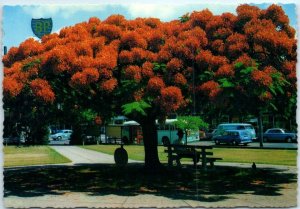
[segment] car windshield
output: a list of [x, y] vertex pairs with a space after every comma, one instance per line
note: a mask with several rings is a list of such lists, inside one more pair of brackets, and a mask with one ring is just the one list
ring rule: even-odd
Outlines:
[[240, 132], [241, 136], [248, 136], [248, 132], [246, 131], [242, 131]]
[[253, 126], [250, 125], [246, 125], [248, 126], [244, 126], [246, 127], [244, 128], [249, 130], [250, 129], [254, 129]]

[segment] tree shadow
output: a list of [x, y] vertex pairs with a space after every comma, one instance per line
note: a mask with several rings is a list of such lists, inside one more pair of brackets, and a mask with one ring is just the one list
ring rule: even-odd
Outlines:
[[171, 167], [164, 167], [162, 170], [151, 172], [144, 170], [143, 164], [137, 163], [138, 164], [131, 163], [124, 167], [118, 167], [112, 164], [84, 164], [72, 166], [43, 166], [9, 169], [4, 169], [4, 197], [12, 196], [27, 197], [37, 197], [45, 195], [54, 195], [63, 194], [67, 192], [86, 192], [92, 196], [102, 196], [112, 194], [123, 196], [135, 196], [141, 194], [150, 194], [175, 199], [195, 200], [209, 202], [217, 202], [231, 197], [228, 195], [241, 194], [252, 194], [266, 196], [280, 196], [280, 189], [286, 184], [297, 182], [297, 174], [285, 172], [280, 169], [261, 169], [253, 170], [250, 168], [245, 168], [222, 166], [215, 166], [215, 168], [204, 171], [200, 169], [194, 169], [191, 165], [186, 165], [182, 168]]

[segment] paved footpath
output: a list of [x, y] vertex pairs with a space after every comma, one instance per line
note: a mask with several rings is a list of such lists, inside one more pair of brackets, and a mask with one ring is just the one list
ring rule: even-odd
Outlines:
[[[148, 207], [167, 208], [174, 207], [178, 208], [207, 207], [211, 207], [215, 208], [220, 207], [226, 208], [231, 207], [255, 207], [259, 208], [270, 207], [274, 207], [278, 208], [283, 207], [296, 207], [297, 203], [297, 182], [281, 185], [278, 195], [273, 196], [259, 195], [245, 192], [241, 194], [224, 194], [227, 198], [221, 201], [206, 201], [174, 198], [163, 196], [158, 196], [154, 194], [140, 194], [132, 195], [102, 194], [96, 195], [88, 192], [72, 191], [60, 191], [62, 194], [46, 194], [39, 196], [33, 196], [21, 197], [16, 195], [10, 195], [4, 198], [4, 205], [8, 208], [28, 208], [32, 207], [39, 208], [141, 208]], [[55, 150], [72, 160], [72, 164], [91, 163], [114, 163], [113, 156], [89, 150], [74, 146], [52, 146]], [[297, 173], [297, 167], [287, 166], [257, 165], [258, 168], [271, 168], [280, 169], [282, 173]], [[228, 163], [216, 163], [216, 166], [220, 165], [231, 166], [250, 167], [252, 164]], [[130, 159], [129, 163], [136, 162], [131, 160]], [[65, 166], [71, 166], [69, 163]], [[205, 198], [209, 198], [209, 194]], [[22, 169], [29, 169], [25, 167]]]
[[[113, 164], [115, 163], [113, 155], [111, 155], [95, 151], [82, 148], [81, 148], [77, 146], [51, 146], [51, 147], [62, 155], [66, 157], [72, 161], [72, 164], [93, 164], [97, 163], [106, 164]], [[128, 160], [129, 163], [134, 162], [139, 162], [141, 161]]]

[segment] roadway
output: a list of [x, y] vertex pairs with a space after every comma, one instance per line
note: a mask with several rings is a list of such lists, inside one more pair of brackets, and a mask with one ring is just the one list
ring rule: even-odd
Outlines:
[[[214, 145], [216, 144], [212, 141], [201, 141], [197, 142], [194, 142], [190, 144], [208, 145], [216, 147], [230, 147], [237, 148], [235, 147], [248, 148], [258, 148], [260, 147], [260, 143], [258, 142], [253, 142], [245, 146], [246, 145], [239, 145], [237, 146], [221, 144], [222, 145]], [[284, 149], [297, 149], [298, 145], [297, 143], [290, 143], [272, 142], [264, 142], [263, 145], [264, 148]]]

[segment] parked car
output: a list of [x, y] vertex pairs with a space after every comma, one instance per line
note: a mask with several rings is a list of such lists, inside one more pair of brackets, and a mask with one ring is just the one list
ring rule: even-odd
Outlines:
[[65, 130], [59, 130], [57, 133], [50, 135], [50, 138], [54, 140], [69, 140], [73, 131], [68, 129], [63, 129]]
[[3, 144], [6, 145], [6, 144], [9, 145], [16, 145], [20, 143], [24, 143], [25, 142], [21, 141], [20, 137], [7, 137], [3, 138]]
[[247, 145], [247, 144], [252, 142], [252, 138], [248, 131], [242, 130], [225, 130], [222, 134], [215, 136], [213, 136], [213, 139], [216, 145], [218, 145], [222, 143], [237, 145], [242, 144]]
[[207, 136], [203, 139], [206, 140], [212, 140], [212, 138], [217, 129], [212, 129], [208, 130], [205, 134]]
[[280, 128], [271, 128], [273, 129], [268, 129], [263, 135], [264, 141], [276, 141], [295, 142], [297, 141], [297, 137], [296, 133], [289, 133], [285, 131], [287, 130]]
[[214, 136], [223, 135], [223, 132], [226, 130], [242, 130], [247, 131], [250, 135], [252, 140], [256, 140], [256, 133], [254, 128], [251, 124], [245, 123], [222, 123], [224, 124], [220, 124], [217, 126], [217, 130], [214, 132]]

